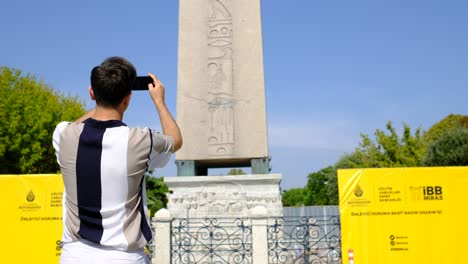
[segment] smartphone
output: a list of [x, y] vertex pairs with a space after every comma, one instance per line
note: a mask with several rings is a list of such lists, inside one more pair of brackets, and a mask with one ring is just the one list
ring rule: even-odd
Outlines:
[[153, 83], [153, 79], [151, 77], [147, 76], [137, 76], [133, 88], [132, 86], [132, 90], [148, 90], [148, 84]]

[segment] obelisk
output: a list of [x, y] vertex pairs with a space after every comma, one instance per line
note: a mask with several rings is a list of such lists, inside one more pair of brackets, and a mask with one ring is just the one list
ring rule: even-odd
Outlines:
[[[179, 0], [179, 47], [178, 70], [177, 117], [184, 141], [182, 149], [177, 152], [176, 161], [178, 168], [178, 177], [167, 177], [163, 179], [171, 191], [169, 195], [167, 208], [173, 217], [180, 218], [230, 217], [249, 217], [253, 208], [265, 207], [268, 216], [282, 216], [280, 186], [281, 174], [269, 174], [269, 161], [267, 133], [260, 8], [260, 0]], [[248, 175], [224, 176], [206, 176], [209, 168], [252, 167], [252, 173]]]
[[252, 174], [264, 174], [269, 172], [269, 161], [265, 99], [260, 0], [179, 0], [179, 38], [178, 61], [177, 106], [177, 122], [180, 126], [184, 141], [183, 148], [176, 153], [176, 160], [179, 176], [207, 175], [207, 168], [228, 167], [252, 167]]

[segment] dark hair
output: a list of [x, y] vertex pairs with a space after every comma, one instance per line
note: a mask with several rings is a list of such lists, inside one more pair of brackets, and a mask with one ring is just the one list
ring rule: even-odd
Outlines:
[[97, 104], [106, 107], [111, 107], [116, 108], [127, 95], [131, 93], [131, 89], [136, 79], [136, 71], [133, 65], [125, 59], [121, 57], [110, 57], [101, 63], [101, 65], [93, 68], [91, 72], [91, 84]]

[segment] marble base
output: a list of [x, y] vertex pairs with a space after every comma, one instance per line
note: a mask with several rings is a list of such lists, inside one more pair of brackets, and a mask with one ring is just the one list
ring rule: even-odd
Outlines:
[[251, 208], [258, 206], [262, 206], [266, 208], [268, 217], [277, 217], [282, 216], [282, 206], [280, 188], [281, 174], [257, 174], [255, 175], [215, 176], [205, 176], [165, 177], [164, 181], [172, 192], [168, 194], [168, 204], [167, 208], [173, 217], [178, 218], [235, 217], [249, 217]]

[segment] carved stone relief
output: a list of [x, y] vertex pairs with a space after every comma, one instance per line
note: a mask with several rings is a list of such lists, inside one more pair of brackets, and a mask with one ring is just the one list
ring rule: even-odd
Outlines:
[[207, 69], [208, 75], [208, 106], [210, 122], [210, 127], [207, 139], [208, 147], [208, 155], [213, 156], [233, 155], [235, 138], [234, 131], [234, 111], [233, 88], [233, 29], [232, 16], [228, 8], [229, 0], [210, 0], [209, 8], [207, 41], [208, 49]]
[[201, 215], [224, 216], [235, 216], [246, 215], [250, 209], [260, 205], [272, 209], [277, 207], [279, 211], [282, 208], [280, 196], [276, 193], [264, 193], [246, 192], [241, 185], [231, 182], [226, 182], [221, 185], [217, 183], [209, 183], [202, 186], [195, 192], [184, 193], [179, 195], [173, 194], [169, 195], [169, 199], [172, 211], [177, 211], [183, 216], [189, 210], [191, 215]]

